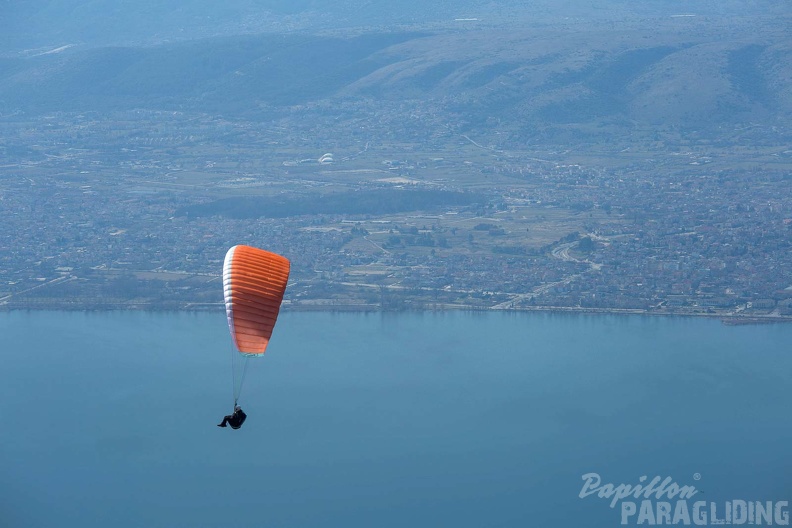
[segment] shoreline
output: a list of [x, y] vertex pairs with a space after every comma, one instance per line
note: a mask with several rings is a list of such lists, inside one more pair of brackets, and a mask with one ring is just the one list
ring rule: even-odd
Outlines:
[[[282, 313], [293, 312], [395, 313], [480, 312], [505, 313], [542, 313], [565, 314], [620, 315], [634, 315], [650, 317], [674, 317], [719, 319], [724, 325], [731, 326], [782, 323], [792, 323], [792, 315], [745, 313], [681, 311], [666, 311], [635, 309], [605, 308], [592, 308], [553, 306], [510, 308], [506, 309], [449, 303], [423, 307], [383, 308], [379, 305], [359, 303], [342, 303], [328, 300], [324, 302], [294, 304], [286, 301], [281, 309]], [[25, 303], [0, 305], [0, 312], [42, 311], [103, 312], [133, 311], [154, 313], [165, 312], [224, 312], [224, 303], [184, 303], [171, 306], [159, 304], [126, 302], [116, 303], [97, 303], [90, 305], [71, 303], [44, 303], [33, 305]]]

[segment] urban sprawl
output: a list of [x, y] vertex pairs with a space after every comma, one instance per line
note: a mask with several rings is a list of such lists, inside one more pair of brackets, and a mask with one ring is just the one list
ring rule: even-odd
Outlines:
[[[337, 109], [301, 107], [260, 122], [228, 120], [209, 115], [143, 111], [96, 114], [54, 114], [42, 117], [5, 116], [0, 124], [0, 309], [220, 309], [222, 302], [221, 268], [226, 249], [241, 242], [284, 254], [293, 262], [285, 309], [358, 310], [569, 310], [721, 316], [726, 322], [792, 319], [792, 146], [763, 140], [763, 133], [779, 138], [779, 132], [760, 128], [728, 131], [729, 141], [714, 140], [701, 133], [668, 130], [625, 144], [526, 147], [511, 130], [467, 128], [463, 131], [429, 113], [408, 115], [402, 110], [372, 112], [369, 118], [339, 117]], [[410, 207], [361, 210], [361, 195], [393, 204], [392, 196], [450, 196], [465, 200]], [[267, 210], [234, 210], [234, 200], [252, 200], [287, 208], [276, 215]]]

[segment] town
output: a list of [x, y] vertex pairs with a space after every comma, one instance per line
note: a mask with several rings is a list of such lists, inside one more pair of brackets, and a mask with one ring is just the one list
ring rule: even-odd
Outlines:
[[255, 122], [190, 112], [137, 111], [3, 116], [0, 142], [0, 309], [74, 309], [219, 310], [222, 305], [221, 265], [226, 250], [237, 243], [254, 245], [288, 256], [293, 266], [284, 308], [298, 310], [542, 310], [705, 315], [744, 321], [792, 320], [792, 269], [789, 265], [792, 227], [792, 154], [788, 130], [764, 127], [730, 130], [717, 137], [694, 131], [647, 130], [644, 137], [602, 144], [546, 141], [533, 147], [495, 126], [459, 130], [426, 107], [401, 108], [394, 104], [369, 111], [301, 106]]

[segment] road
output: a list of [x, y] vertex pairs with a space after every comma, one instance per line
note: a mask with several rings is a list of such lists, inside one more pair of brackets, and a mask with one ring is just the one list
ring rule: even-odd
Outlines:
[[[578, 245], [579, 241], [560, 244], [551, 251], [551, 255], [557, 259], [566, 262], [584, 263], [589, 265], [589, 269], [582, 272], [571, 275], [559, 281], [543, 284], [535, 288], [530, 292], [520, 294], [516, 294], [509, 300], [495, 305], [490, 308], [493, 310], [505, 310], [510, 309], [523, 302], [542, 294], [555, 287], [568, 284], [576, 280], [592, 270], [599, 270], [602, 265], [591, 261], [587, 259], [581, 260], [574, 257], [569, 254], [570, 250]], [[588, 237], [604, 242], [608, 242], [606, 238], [595, 235], [587, 234]]]

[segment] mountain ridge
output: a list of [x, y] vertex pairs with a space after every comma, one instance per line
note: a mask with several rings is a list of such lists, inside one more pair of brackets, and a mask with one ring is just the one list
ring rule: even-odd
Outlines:
[[629, 27], [614, 31], [607, 24], [525, 30], [472, 29], [461, 31], [370, 32], [346, 36], [295, 34], [272, 34], [223, 37], [143, 47], [71, 48], [45, 55], [1, 59], [0, 64], [0, 108], [1, 112], [109, 111], [139, 108], [208, 112], [253, 119], [262, 108], [276, 109], [319, 103], [331, 107], [335, 102], [398, 101], [438, 108], [472, 124], [494, 119], [557, 125], [572, 123], [596, 124], [601, 121], [686, 126], [712, 126], [749, 121], [778, 122], [792, 117], [792, 39], [783, 28], [784, 23], [763, 18], [727, 28], [709, 27], [706, 22], [668, 20], [663, 27]]

